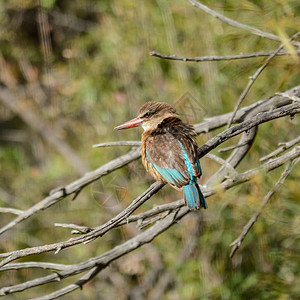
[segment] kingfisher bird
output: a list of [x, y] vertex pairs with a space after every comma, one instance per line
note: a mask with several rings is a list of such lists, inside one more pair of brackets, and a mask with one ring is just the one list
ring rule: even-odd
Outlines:
[[196, 210], [202, 207], [206, 209], [207, 204], [198, 184], [197, 180], [202, 174], [201, 167], [197, 155], [197, 143], [193, 137], [196, 133], [193, 126], [182, 121], [177, 113], [175, 108], [164, 102], [157, 102], [149, 101], [142, 106], [139, 111], [138, 117], [116, 127], [117, 130], [136, 127], [141, 125], [144, 130], [142, 137], [142, 145], [141, 149], [142, 161], [145, 168], [156, 180], [169, 184], [174, 188], [178, 190], [184, 190], [184, 200], [190, 210]]

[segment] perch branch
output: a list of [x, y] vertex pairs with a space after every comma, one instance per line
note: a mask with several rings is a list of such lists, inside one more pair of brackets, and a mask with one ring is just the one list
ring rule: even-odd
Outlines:
[[[104, 234], [109, 230], [114, 227], [120, 222], [125, 219], [142, 204], [163, 187], [163, 184], [156, 182], [144, 193], [132, 202], [130, 206], [103, 225], [97, 227], [92, 231], [88, 233], [83, 237], [73, 238], [65, 242], [57, 243], [52, 244], [35, 248], [35, 254], [52, 251], [59, 251], [64, 248], [72, 246], [81, 243], [86, 243]], [[250, 119], [225, 130], [208, 141], [208, 142], [198, 149], [199, 159], [222, 143], [230, 138], [250, 129], [253, 127], [265, 122], [288, 115], [294, 115], [300, 112], [300, 102], [296, 102], [267, 112], [261, 113]], [[8, 257], [0, 263], [1, 266], [17, 258], [23, 257], [32, 252], [31, 248], [26, 248], [28, 249], [19, 250], [17, 254], [12, 255], [8, 254], [1, 254], [0, 257]], [[36, 210], [40, 209], [39, 204], [37, 204]], [[7, 228], [7, 226], [2, 228], [2, 232]], [[136, 158], [138, 158], [140, 154], [136, 153]], [[15, 220], [21, 217], [23, 215], [19, 215]], [[58, 193], [63, 193], [63, 191], [59, 191], [54, 194]], [[118, 167], [120, 167], [120, 162], [118, 161]], [[46, 207], [53, 203], [48, 204]], [[106, 167], [105, 170], [107, 172]]]
[[[71, 194], [79, 192], [82, 188], [115, 170], [124, 166], [140, 157], [139, 150], [133, 150], [113, 160], [93, 171], [86, 174], [82, 177], [67, 185], [54, 190], [50, 195], [22, 213], [15, 219], [0, 229], [0, 235], [6, 231], [14, 227], [14, 226], [30, 217], [34, 214], [42, 210], [44, 210]], [[252, 111], [257, 109], [260, 112], [268, 111], [274, 107], [280, 107], [292, 102], [291, 98], [298, 97], [300, 94], [300, 85], [284, 92], [284, 94], [289, 95], [289, 97], [278, 95], [266, 100], [257, 102], [249, 106], [241, 108], [237, 113], [234, 119], [235, 122], [240, 122], [246, 118]], [[232, 113], [228, 113], [210, 118], [201, 123], [195, 125], [195, 129], [197, 133], [205, 133], [219, 128], [226, 125]]]
[[[97, 227], [92, 231], [79, 238], [73, 238], [64, 242], [29, 248], [19, 250], [0, 254], [0, 257], [7, 257], [0, 262], [0, 267], [1, 267], [16, 259], [31, 255], [58, 250], [81, 243], [88, 242], [102, 235], [110, 229], [117, 226], [122, 220], [126, 218], [132, 209], [132, 206], [139, 206], [140, 201], [145, 201], [152, 196], [152, 193], [156, 193], [164, 184], [156, 182], [145, 192], [133, 202], [129, 210], [128, 208], [112, 219], [104, 224]], [[275, 159], [270, 160], [260, 167], [237, 175], [235, 178], [227, 180], [220, 185], [225, 189], [228, 189], [235, 185], [245, 182], [249, 180], [262, 169], [269, 171], [279, 167], [289, 160], [292, 160], [300, 156], [300, 147], [295, 147], [289, 152]], [[219, 188], [205, 189], [204, 194], [206, 198], [214, 194]], [[176, 203], [180, 207], [184, 205], [183, 201], [181, 200]], [[152, 187], [152, 191], [148, 190]]]
[[[72, 265], [59, 272], [9, 287], [4, 287], [0, 289], [0, 295], [5, 295], [21, 291], [40, 285], [61, 280], [67, 277], [75, 275], [97, 267], [100, 268], [96, 271], [100, 271], [103, 269], [116, 259], [153, 240], [157, 236], [174, 224], [185, 215], [191, 212], [185, 207], [177, 207], [179, 208], [148, 229], [122, 244], [99, 256], [91, 258], [78, 264]], [[275, 159], [270, 160], [258, 168], [247, 171], [238, 175], [234, 180], [229, 179], [220, 185], [226, 190], [240, 183], [248, 181], [262, 170], [269, 171], [279, 167], [288, 161], [296, 159], [300, 156], [300, 147], [295, 146], [295, 148], [283, 155]], [[212, 189], [209, 192], [205, 193], [205, 197], [211, 195], [219, 189], [218, 187], [216, 190]], [[33, 254], [27, 252], [27, 256]], [[19, 252], [18, 250], [13, 253]]]

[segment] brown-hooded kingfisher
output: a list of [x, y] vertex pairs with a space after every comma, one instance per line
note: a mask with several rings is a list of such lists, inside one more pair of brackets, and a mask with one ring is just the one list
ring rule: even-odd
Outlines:
[[139, 126], [143, 126], [144, 132], [142, 135], [142, 145], [141, 149], [142, 161], [146, 169], [155, 179], [164, 183], [168, 183], [174, 188], [180, 190], [183, 188], [185, 202], [191, 211], [202, 207], [206, 209], [207, 205], [204, 197], [197, 182], [202, 173], [201, 167], [197, 155], [197, 144], [193, 137], [196, 133], [192, 125], [184, 123], [176, 112], [175, 108], [168, 104], [163, 102], [147, 102], [140, 108], [138, 117], [116, 127], [115, 129], [125, 129]]

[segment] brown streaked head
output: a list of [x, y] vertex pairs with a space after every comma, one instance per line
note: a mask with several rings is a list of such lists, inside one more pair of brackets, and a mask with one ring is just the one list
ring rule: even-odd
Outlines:
[[169, 113], [174, 114], [176, 113], [176, 109], [167, 103], [163, 102], [160, 102], [148, 101], [140, 108], [139, 112], [139, 116], [142, 116], [146, 114], [152, 116], [159, 114]]
[[175, 108], [168, 104], [164, 102], [160, 102], [148, 101], [140, 108], [138, 117], [114, 128], [119, 130], [121, 129], [125, 129], [139, 126], [141, 125], [145, 131], [149, 129], [153, 129], [157, 127], [157, 125], [161, 123], [163, 119], [167, 117], [174, 116], [178, 117], [177, 113]]

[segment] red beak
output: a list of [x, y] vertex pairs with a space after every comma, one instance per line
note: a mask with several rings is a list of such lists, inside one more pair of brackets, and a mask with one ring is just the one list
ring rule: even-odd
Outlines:
[[138, 118], [140, 117], [133, 119], [129, 121], [128, 121], [125, 123], [114, 128], [116, 130], [126, 129], [136, 127], [141, 125], [145, 119], [143, 118]]

